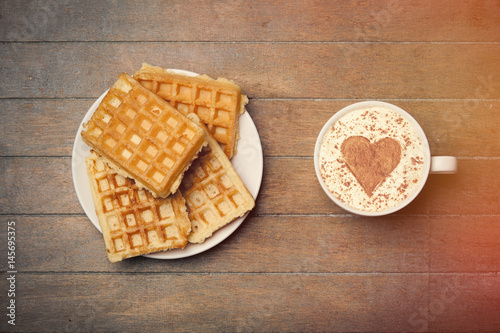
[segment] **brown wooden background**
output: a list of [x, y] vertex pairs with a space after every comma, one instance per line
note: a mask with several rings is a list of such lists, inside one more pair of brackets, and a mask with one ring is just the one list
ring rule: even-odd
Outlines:
[[[491, 0], [287, 1], [86, 1], [0, 1], [0, 234], [1, 302], [0, 331], [345, 331], [500, 331], [500, 2]], [[264, 151], [264, 176], [256, 207], [240, 228], [224, 242], [204, 253], [177, 261], [134, 258], [114, 265], [107, 261], [101, 236], [83, 212], [74, 192], [71, 173], [71, 149], [78, 125], [92, 103], [122, 71], [133, 73], [144, 62], [235, 79], [251, 99], [247, 109], [259, 129]], [[459, 157], [459, 173], [451, 176], [431, 176], [418, 199], [399, 213], [383, 218], [355, 217], [329, 202], [315, 178], [312, 155], [317, 134], [327, 119], [342, 107], [368, 98], [395, 103], [414, 115], [428, 135], [433, 155], [453, 155]], [[7, 324], [7, 221], [16, 221], [16, 305], [16, 327]]]

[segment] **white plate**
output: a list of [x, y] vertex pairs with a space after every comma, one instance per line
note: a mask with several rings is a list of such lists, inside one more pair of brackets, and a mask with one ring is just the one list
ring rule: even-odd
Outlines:
[[[239, 117], [240, 134], [240, 138], [237, 145], [237, 154], [233, 156], [231, 162], [242, 179], [252, 196], [256, 199], [259, 192], [262, 179], [263, 169], [263, 157], [262, 148], [259, 135], [255, 125], [248, 112], [245, 113]], [[84, 117], [79, 127], [75, 138], [72, 155], [72, 172], [73, 180], [77, 196], [83, 209], [90, 220], [99, 231], [101, 230], [95, 210], [89, 182], [85, 165], [85, 158], [90, 155], [90, 147], [83, 142], [80, 134], [82, 130], [82, 125], [89, 120], [103, 98], [107, 92], [106, 91], [95, 101]], [[174, 259], [188, 257], [206, 251], [220, 243], [233, 233], [241, 224], [249, 213], [247, 213], [216, 232], [202, 244], [193, 244], [189, 243], [184, 249], [178, 249], [146, 255], [145, 256], [149, 258], [162, 259]], [[182, 70], [171, 70], [178, 73], [193, 76], [198, 74]]]

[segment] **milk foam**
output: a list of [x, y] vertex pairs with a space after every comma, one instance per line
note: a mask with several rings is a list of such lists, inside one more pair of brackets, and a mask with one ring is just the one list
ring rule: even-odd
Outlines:
[[[399, 114], [389, 109], [382, 107], [366, 107], [348, 113], [339, 119], [325, 134], [319, 153], [319, 165], [322, 178], [327, 188], [337, 199], [354, 208], [369, 212], [378, 212], [397, 206], [416, 191], [420, 186], [420, 180], [425, 174], [425, 156], [426, 148], [411, 123]], [[372, 197], [368, 196], [349, 169], [343, 157], [340, 149], [344, 140], [352, 136], [363, 136], [373, 143], [383, 138], [388, 137], [397, 140], [401, 146], [401, 159], [399, 164], [385, 180], [374, 191]]]

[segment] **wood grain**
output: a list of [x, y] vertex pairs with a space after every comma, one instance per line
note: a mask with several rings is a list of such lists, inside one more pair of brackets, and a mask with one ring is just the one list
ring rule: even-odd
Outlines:
[[71, 156], [73, 145], [78, 128], [85, 114], [94, 101], [90, 100], [75, 100], [69, 99], [55, 100], [33, 99], [2, 99], [0, 103], [4, 120], [0, 123], [0, 131], [2, 135], [0, 139], [0, 156]]
[[[292, 1], [268, 0], [248, 3], [240, 0], [202, 1], [112, 1], [0, 1], [0, 216], [0, 239], [7, 239], [6, 221], [16, 221], [16, 328], [0, 320], [0, 331], [44, 332], [49, 331], [229, 331], [453, 332], [498, 331], [500, 302], [500, 229], [498, 224], [500, 213], [500, 129], [500, 2], [496, 0], [419, 0]], [[83, 212], [73, 188], [71, 151], [78, 125], [93, 101], [113, 83], [120, 72], [133, 73], [143, 62], [230, 78], [239, 83], [250, 98], [248, 110], [259, 131], [264, 151], [264, 177], [256, 207], [242, 225], [225, 241], [202, 254], [178, 260], [156, 260], [140, 257], [113, 264], [106, 259], [102, 237]], [[384, 100], [402, 107], [415, 117], [426, 131], [433, 154], [459, 156], [459, 173], [449, 176], [431, 175], [418, 199], [394, 215], [371, 219], [348, 214], [330, 201], [320, 187], [313, 169], [313, 151], [316, 137], [326, 120], [347, 104], [368, 99]], [[6, 260], [1, 261], [0, 293], [8, 291]], [[0, 246], [0, 256], [7, 258], [7, 249]]]
[[[492, 156], [500, 156], [500, 130], [497, 125], [500, 121], [500, 103], [496, 100], [462, 100], [458, 101], [412, 100], [388, 100], [388, 102], [399, 106], [410, 113], [421, 125], [428, 138], [431, 151], [433, 155], [450, 155], [459, 157]], [[342, 108], [359, 101], [353, 100], [261, 100], [257, 99], [251, 101], [247, 108], [255, 122], [263, 143], [263, 149], [266, 156], [300, 156], [309, 157], [313, 156], [314, 148], [319, 132], [330, 117]]]
[[[422, 328], [431, 331], [443, 330], [469, 332], [474, 330], [495, 331], [496, 327], [500, 327], [500, 318], [496, 315], [490, 315], [489, 311], [497, 312], [500, 307], [500, 293], [498, 293], [499, 281], [496, 274], [488, 274], [476, 276], [466, 274], [443, 278], [441, 275], [429, 276], [429, 302], [426, 308], [420, 310], [420, 315], [412, 315], [412, 319], [417, 320], [421, 320], [427, 316], [428, 322], [427, 329], [424, 325]], [[481, 309], [477, 313], [475, 309]]]
[[145, 62], [171, 68], [179, 68], [235, 80], [251, 98], [294, 98], [391, 99], [395, 98], [414, 99], [467, 99], [485, 98], [496, 99], [500, 97], [500, 45], [477, 43], [442, 44], [402, 43], [242, 43], [162, 43], [156, 42], [98, 43], [6, 43], [0, 53], [0, 59], [5, 65], [3, 72], [4, 84], [0, 86], [0, 95], [4, 98], [96, 98], [113, 83], [120, 72], [133, 73]]
[[[0, 188], [6, 189], [0, 192], [0, 214], [58, 214], [83, 212], [75, 195], [71, 171], [71, 158], [29, 158], [0, 158], [0, 169], [2, 173], [0, 180]], [[500, 160], [496, 158], [488, 159], [459, 159], [459, 172], [455, 175], [431, 175], [421, 193], [414, 202], [402, 210], [400, 214], [500, 214], [500, 202], [498, 198], [500, 191], [500, 179], [497, 175], [497, 171], [500, 166]], [[267, 158], [264, 163], [264, 171], [263, 180], [254, 213], [260, 214], [341, 214], [346, 213], [333, 203], [322, 190], [315, 175], [312, 158]]]
[[[20, 246], [17, 252], [18, 270], [22, 272], [59, 272], [160, 273], [248, 273], [275, 272], [316, 274], [337, 273], [454, 273], [488, 273], [496, 271], [500, 261], [499, 231], [496, 216], [392, 216], [374, 219], [351, 216], [256, 216], [252, 214], [229, 238], [207, 252], [180, 260], [158, 260], [139, 257], [113, 264], [107, 260], [103, 238], [86, 216], [7, 216], [6, 220], [16, 221], [18, 244], [30, 244], [30, 246]], [[0, 254], [7, 258], [7, 248], [0, 248]], [[0, 262], [1, 271], [7, 271], [6, 262]], [[1, 228], [0, 235], [6, 239], [6, 228]]]
[[[459, 172], [455, 175], [431, 175], [419, 196], [409, 205], [399, 212], [403, 214], [498, 214], [500, 210], [500, 205], [497, 194], [500, 190], [500, 180], [495, 171], [499, 166], [500, 160], [496, 159], [459, 159]], [[259, 214], [331, 214], [344, 212], [330, 200], [322, 190], [317, 180], [312, 159], [297, 159], [293, 158], [283, 159], [267, 159], [264, 168], [265, 172], [256, 210]], [[462, 204], [466, 201], [467, 205]]]
[[283, 41], [354, 41], [358, 42], [377, 41], [423, 41], [430, 42], [459, 41], [466, 42], [470, 41], [497, 42], [499, 37], [500, 5], [494, 1], [435, 1], [429, 0], [414, 2], [409, 0], [380, 2], [375, 0], [365, 1], [261, 1], [257, 4], [249, 4], [244, 1], [219, 1], [215, 3], [200, 0], [192, 1], [188, 5], [182, 0], [164, 2], [158, 1], [120, 1], [120, 5], [112, 5], [98, 0], [87, 1], [83, 4], [60, 0], [38, 2], [24, 1], [4, 2], [0, 6], [4, 22], [0, 27], [0, 40], [5, 41], [207, 41], [264, 41], [268, 42]]
[[[281, 331], [421, 331], [426, 330], [439, 331], [454, 328], [458, 331], [467, 331], [479, 327], [484, 331], [494, 331], [500, 323], [496, 312], [500, 303], [500, 280], [499, 276], [481, 275], [474, 277], [458, 274], [364, 274], [360, 275], [342, 274], [316, 274], [306, 275], [284, 274], [199, 274], [148, 274], [144, 275], [126, 274], [26, 274], [18, 274], [17, 282], [21, 287], [17, 297], [24, 303], [18, 310], [18, 329], [24, 332], [65, 331], [106, 331], [125, 326], [129, 331], [260, 331], [264, 330]], [[1, 279], [0, 285], [5, 290], [7, 279]], [[6, 322], [2, 320], [0, 329], [6, 329]], [[133, 289], [116, 287], [128, 285]]]
[[74, 188], [71, 171], [71, 159], [67, 158], [0, 158], [0, 170], [1, 174], [0, 181], [0, 203], [3, 207], [0, 210], [0, 214], [19, 214], [40, 213], [45, 214], [82, 212]]
[[[389, 102], [398, 105], [412, 114], [422, 126], [428, 137], [432, 153], [436, 155], [451, 155], [461, 157], [500, 157], [500, 130], [496, 124], [500, 124], [499, 100], [477, 100], [444, 101], [424, 100], [389, 100]], [[0, 107], [3, 111], [4, 121], [0, 123], [0, 156], [70, 156], [77, 129], [85, 114], [95, 100], [89, 99], [0, 99]], [[340, 109], [358, 100], [284, 100], [252, 99], [247, 107], [248, 111], [256, 125], [261, 139], [265, 156], [312, 157], [317, 136], [325, 122]], [[24, 126], [18, 126], [22, 120]], [[55, 139], [58, 143], [54, 146]]]

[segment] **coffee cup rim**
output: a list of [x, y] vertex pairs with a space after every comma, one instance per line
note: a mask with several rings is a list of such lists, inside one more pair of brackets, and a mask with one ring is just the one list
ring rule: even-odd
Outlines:
[[[329, 120], [323, 126], [317, 138], [314, 151], [314, 162], [315, 172], [319, 182], [323, 190], [333, 202], [346, 211], [359, 215], [366, 216], [381, 216], [390, 214], [400, 210], [405, 207], [416, 198], [426, 183], [430, 171], [431, 161], [431, 157], [429, 144], [425, 133], [419, 123], [406, 111], [400, 107], [387, 102], [372, 100], [367, 100], [351, 104], [341, 109], [331, 116]], [[388, 208], [378, 212], [364, 211], [350, 206], [341, 201], [332, 194], [327, 187], [322, 178], [319, 163], [319, 155], [323, 140], [327, 132], [332, 126], [336, 122], [345, 115], [351, 112], [367, 107], [385, 107], [399, 114], [412, 124], [416, 130], [418, 135], [425, 150], [424, 155], [424, 160], [423, 173], [418, 188], [397, 206]]]

